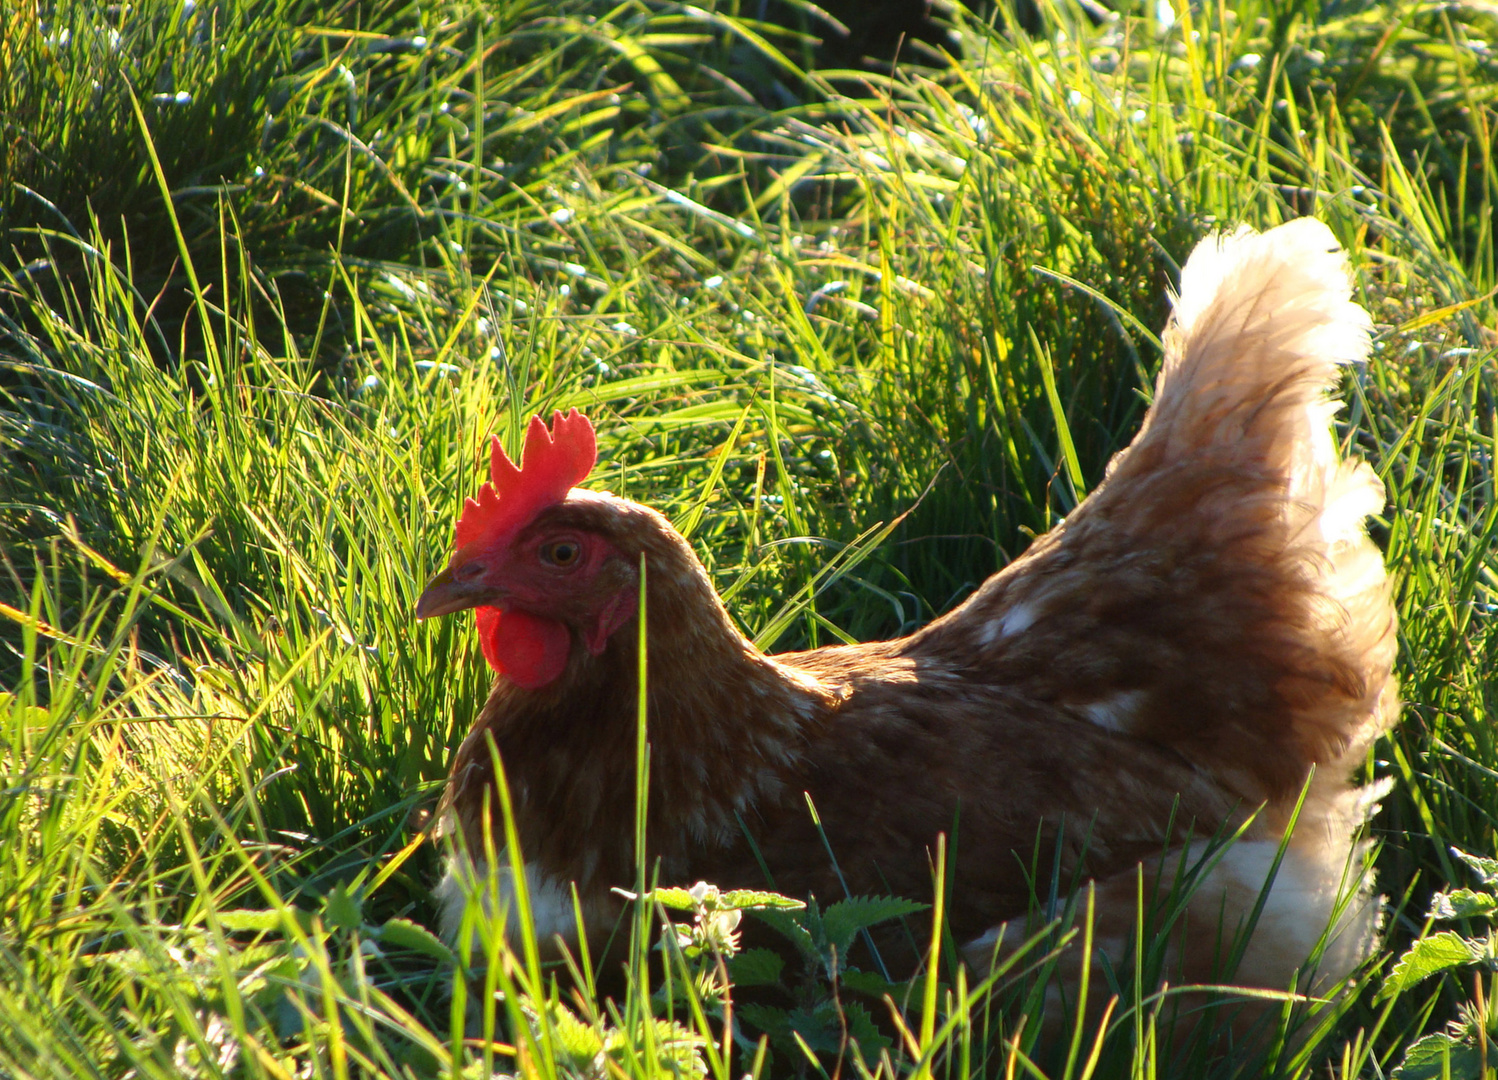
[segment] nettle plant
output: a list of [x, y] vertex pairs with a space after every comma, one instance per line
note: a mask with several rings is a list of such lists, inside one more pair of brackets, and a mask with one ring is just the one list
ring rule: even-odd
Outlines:
[[[861, 970], [847, 961], [855, 940], [877, 925], [924, 911], [929, 905], [894, 897], [858, 897], [836, 902], [823, 909], [813, 897], [806, 903], [769, 891], [723, 890], [704, 881], [689, 888], [661, 888], [645, 895], [660, 908], [666, 925], [660, 946], [672, 953], [672, 967], [682, 978], [669, 980], [656, 992], [663, 1001], [685, 1002], [689, 993], [733, 1029], [734, 1040], [751, 1054], [759, 1050], [761, 1034], [774, 1050], [796, 1059], [804, 1055], [816, 1066], [818, 1054], [841, 1055], [855, 1042], [862, 1053], [876, 1055], [893, 1044], [864, 1005], [843, 995], [844, 988], [877, 998], [906, 996], [908, 985], [890, 982], [882, 973]], [[793, 945], [796, 969], [788, 971], [784, 953], [766, 947], [743, 948], [740, 927], [746, 911]], [[734, 992], [748, 991], [756, 1000], [734, 1004]], [[671, 919], [671, 913], [689, 913], [691, 921]]]
[[1476, 856], [1452, 847], [1449, 851], [1477, 875], [1478, 887], [1434, 893], [1426, 919], [1436, 922], [1488, 923], [1487, 933], [1467, 937], [1452, 928], [1420, 937], [1397, 961], [1379, 992], [1379, 1000], [1401, 995], [1432, 976], [1457, 974], [1473, 968], [1473, 1000], [1458, 1006], [1458, 1016], [1442, 1031], [1429, 1034], [1412, 1043], [1393, 1076], [1405, 1080], [1484, 1080], [1498, 1062], [1498, 1012], [1491, 1005], [1491, 988], [1485, 993], [1484, 984], [1498, 968], [1498, 938], [1491, 925], [1498, 916], [1498, 859]]

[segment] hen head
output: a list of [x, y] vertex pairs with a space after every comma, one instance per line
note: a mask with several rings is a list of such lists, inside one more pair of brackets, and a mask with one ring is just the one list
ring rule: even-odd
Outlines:
[[638, 601], [638, 559], [618, 527], [620, 499], [576, 488], [589, 474], [597, 457], [594, 431], [588, 418], [574, 409], [566, 415], [555, 412], [550, 430], [539, 416], [531, 419], [519, 468], [509, 459], [496, 437], [492, 440], [490, 481], [466, 503], [455, 529], [454, 551], [446, 568], [429, 581], [417, 604], [416, 616], [423, 619], [474, 607], [484, 656], [492, 668], [526, 690], [539, 690], [556, 682], [563, 675], [576, 644], [595, 657], [603, 652], [611, 636], [634, 616]]

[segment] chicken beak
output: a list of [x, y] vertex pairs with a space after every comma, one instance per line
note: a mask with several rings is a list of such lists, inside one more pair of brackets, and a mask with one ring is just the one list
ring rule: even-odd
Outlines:
[[495, 589], [475, 581], [471, 582], [457, 580], [453, 572], [453, 567], [449, 566], [433, 577], [427, 584], [416, 605], [415, 614], [417, 619], [423, 620], [491, 603], [495, 598]]

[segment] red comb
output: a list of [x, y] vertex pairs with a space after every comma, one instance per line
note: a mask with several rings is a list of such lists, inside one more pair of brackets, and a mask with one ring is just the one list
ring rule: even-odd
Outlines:
[[555, 411], [550, 431], [539, 415], [531, 419], [519, 468], [509, 460], [496, 436], [492, 438], [491, 480], [480, 489], [477, 499], [468, 498], [455, 529], [455, 547], [460, 548], [476, 540], [506, 534], [525, 525], [542, 509], [565, 498], [568, 492], [587, 477], [596, 460], [595, 432], [588, 418], [575, 408], [565, 415]]

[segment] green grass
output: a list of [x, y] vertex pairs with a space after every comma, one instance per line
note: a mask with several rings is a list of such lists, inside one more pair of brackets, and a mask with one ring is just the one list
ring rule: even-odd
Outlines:
[[[1430, 892], [1472, 881], [1449, 847], [1492, 855], [1498, 811], [1495, 664], [1493, 224], [1494, 19], [1472, 9], [1251, 4], [1186, 12], [1167, 30], [1149, 9], [1095, 25], [1071, 9], [1046, 9], [1051, 31], [1030, 41], [960, 20], [961, 59], [893, 75], [805, 71], [808, 43], [775, 27], [667, 5], [527, 2], [345, 5], [298, 0], [146, 1], [121, 9], [78, 3], [27, 8], [1, 30], [0, 541], [0, 1076], [671, 1075], [816, 1072], [927, 1076], [1388, 1075], [1410, 1040], [1468, 1009], [1486, 1027], [1492, 991], [1450, 972], [1374, 1000], [1393, 957], [1424, 931]], [[459, 959], [429, 934], [439, 851], [420, 840], [448, 760], [489, 684], [466, 622], [411, 619], [494, 430], [513, 448], [530, 414], [577, 404], [600, 426], [598, 484], [657, 506], [687, 531], [743, 627], [767, 649], [900, 633], [949, 608], [1075, 504], [1142, 417], [1176, 263], [1208, 229], [1322, 215], [1348, 246], [1378, 333], [1373, 359], [1349, 378], [1341, 436], [1385, 477], [1391, 504], [1376, 528], [1397, 580], [1405, 719], [1370, 764], [1397, 784], [1373, 826], [1391, 933], [1378, 961], [1293, 1038], [1226, 1055], [1205, 1041], [1173, 1051], [1143, 979], [1124, 971], [1110, 1029], [1086, 1017], [1052, 1046], [1036, 1040], [1045, 965], [990, 996], [947, 961], [910, 990], [906, 1037], [803, 1057], [725, 1040], [709, 952], [669, 970], [693, 992], [562, 1003], [528, 942], [515, 953], [480, 919], [481, 954]]]

